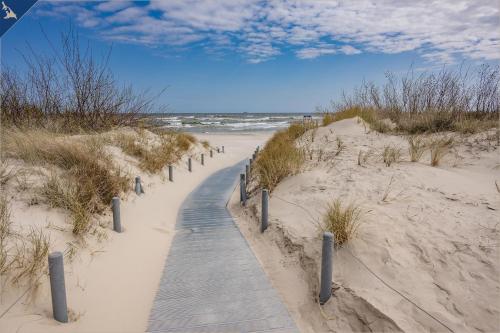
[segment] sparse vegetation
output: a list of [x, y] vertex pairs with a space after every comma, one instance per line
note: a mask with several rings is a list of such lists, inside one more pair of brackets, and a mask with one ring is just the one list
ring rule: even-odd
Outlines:
[[259, 186], [269, 189], [269, 191], [273, 191], [280, 181], [289, 176], [295, 174], [299, 171], [305, 160], [305, 150], [297, 147], [295, 140], [307, 132], [311, 127], [307, 124], [296, 123], [289, 126], [287, 129], [276, 132], [261, 151], [258, 156], [255, 165], [255, 171], [258, 176]]
[[416, 136], [412, 135], [407, 137], [407, 138], [409, 145], [409, 153], [411, 162], [418, 162], [427, 148], [427, 145], [425, 141], [421, 136]]
[[7, 182], [15, 176], [15, 172], [14, 172], [13, 168], [9, 168], [6, 162], [2, 161], [0, 163], [0, 186], [3, 186], [7, 184]]
[[382, 156], [383, 157], [383, 161], [387, 167], [389, 167], [394, 163], [398, 162], [400, 160], [401, 152], [400, 148], [392, 146], [388, 145], [390, 146], [385, 146], [384, 149]]
[[129, 133], [121, 133], [115, 136], [114, 140], [114, 144], [121, 148], [125, 153], [138, 159], [140, 168], [148, 172], [155, 173], [160, 172], [167, 165], [177, 162], [182, 156], [186, 152], [196, 143], [196, 138], [188, 133], [166, 132], [157, 132], [159, 143], [153, 143]]
[[206, 140], [204, 140], [200, 142], [204, 149], [209, 149], [210, 147], [210, 145], [208, 141]]
[[326, 230], [334, 234], [335, 240], [335, 246], [340, 247], [354, 237], [360, 222], [361, 212], [362, 212], [360, 208], [354, 204], [351, 204], [344, 206], [340, 199], [336, 199], [328, 206], [327, 211], [324, 217], [324, 224]]
[[371, 153], [370, 151], [364, 151], [360, 150], [358, 154], [358, 165], [361, 166], [365, 166], [368, 161], [368, 159]]
[[55, 176], [50, 176], [41, 191], [50, 205], [67, 209], [71, 212], [74, 226], [73, 232], [78, 235], [82, 232], [89, 229], [79, 227], [90, 223], [85, 220], [88, 214], [101, 213], [109, 204], [113, 196], [128, 190], [130, 180], [113, 163], [109, 155], [105, 153], [104, 148], [95, 141], [81, 139], [65, 140], [53, 134], [42, 131], [24, 131], [10, 130], [4, 132], [2, 137], [3, 145], [2, 155], [9, 158], [20, 159], [30, 164], [42, 166], [55, 172]]
[[8, 240], [12, 235], [12, 222], [10, 219], [10, 210], [6, 198], [0, 195], [0, 275], [5, 274], [8, 267]]
[[[31, 128], [43, 128], [58, 132], [101, 131], [118, 126], [137, 124], [139, 114], [147, 112], [153, 108], [153, 103], [157, 96], [152, 96], [146, 91], [136, 94], [130, 86], [122, 88], [114, 78], [108, 63], [109, 53], [99, 60], [95, 58], [91, 48], [81, 49], [81, 42], [77, 33], [70, 29], [68, 33], [62, 34], [59, 46], [60, 52], [49, 56], [42, 56], [34, 52], [30, 46], [21, 55], [27, 70], [21, 71], [5, 68], [0, 73], [0, 113], [2, 125]], [[46, 41], [52, 45], [52, 41]]]
[[42, 230], [37, 228], [31, 227], [27, 235], [21, 237], [13, 228], [13, 224], [10, 218], [10, 213], [9, 204], [5, 197], [0, 197], [0, 276], [5, 277], [1, 283], [24, 284], [28, 285], [31, 289], [35, 289], [37, 285], [37, 279], [46, 267], [48, 251], [49, 251], [49, 240]]
[[335, 156], [338, 156], [346, 147], [346, 146], [340, 137], [336, 137], [336, 145], [337, 151], [335, 152]]
[[23, 281], [27, 281], [28, 285], [32, 287], [36, 287], [36, 281], [40, 274], [47, 267], [47, 257], [49, 249], [49, 240], [42, 230], [32, 227], [26, 237], [22, 241], [18, 241], [17, 244], [14, 257], [10, 265], [9, 269], [13, 274], [11, 281], [15, 284], [19, 284]]
[[453, 143], [453, 138], [449, 137], [442, 137], [440, 138], [436, 138], [432, 140], [429, 144], [431, 155], [431, 166], [437, 166], [439, 165], [442, 158], [447, 154]]
[[[380, 87], [371, 82], [363, 82], [360, 87], [356, 88], [352, 95], [343, 94], [343, 101], [330, 109], [324, 111], [323, 125], [327, 125], [333, 122], [348, 118], [359, 117], [369, 124], [371, 129], [381, 132], [392, 132], [408, 134], [431, 133], [445, 131], [450, 131], [464, 133], [472, 133], [498, 126], [498, 120], [500, 113], [500, 66], [482, 65], [474, 71], [468, 70], [454, 70], [444, 69], [437, 73], [423, 73], [418, 75], [411, 71], [399, 78], [389, 72], [385, 85]], [[395, 126], [388, 126], [390, 121]]]

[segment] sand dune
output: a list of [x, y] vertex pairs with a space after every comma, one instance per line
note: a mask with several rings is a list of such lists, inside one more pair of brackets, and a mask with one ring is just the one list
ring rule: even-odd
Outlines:
[[[500, 194], [495, 184], [500, 182], [500, 164], [498, 148], [487, 133], [455, 139], [454, 147], [442, 160], [439, 167], [431, 167], [428, 151], [418, 163], [410, 163], [407, 140], [403, 137], [369, 132], [358, 119], [347, 119], [317, 130], [314, 141], [306, 144], [314, 153], [302, 172], [283, 181], [272, 194], [270, 202], [270, 229], [264, 234], [258, 233], [258, 217], [260, 213], [260, 194], [256, 188], [246, 210], [240, 209], [237, 196], [232, 197], [231, 210], [297, 322], [303, 332], [333, 331], [478, 332], [496, 332], [500, 330]], [[334, 253], [334, 297], [321, 308], [314, 300], [317, 296], [321, 250], [320, 229], [327, 204], [337, 197], [346, 203], [356, 203], [363, 211], [361, 224], [356, 237], [345, 246]], [[387, 168], [382, 161], [381, 153], [386, 145], [401, 148], [401, 160]], [[368, 154], [367, 162], [361, 167], [357, 162], [360, 149]], [[346, 145], [338, 155], [337, 137]]]
[[[71, 263], [66, 256], [65, 269], [67, 295], [71, 323], [61, 324], [53, 320], [47, 275], [42, 275], [36, 297], [33, 301], [24, 297], [0, 319], [0, 332], [145, 332], [149, 314], [173, 235], [177, 212], [183, 200], [195, 187], [211, 174], [222, 168], [233, 165], [243, 159], [258, 145], [262, 145], [271, 134], [267, 133], [234, 135], [199, 135], [200, 140], [209, 140], [212, 146], [225, 146], [225, 153], [215, 154], [212, 159], [205, 150], [205, 167], [200, 166], [199, 155], [204, 149], [199, 147], [188, 153], [194, 157], [192, 174], [187, 171], [187, 155], [174, 166], [174, 183], [167, 182], [165, 170], [159, 175], [149, 175], [139, 170], [135, 160], [112, 147], [115, 161], [132, 175], [141, 175], [146, 193], [138, 198], [133, 192], [122, 199], [121, 210], [123, 233], [117, 234], [111, 230], [111, 215], [107, 214], [98, 221], [105, 226], [101, 235], [87, 237], [86, 243], [79, 246]], [[68, 249], [68, 242], [74, 241], [65, 211], [49, 208], [44, 205], [28, 205], [29, 194], [17, 193], [13, 189], [6, 189], [11, 197], [11, 217], [15, 227], [26, 229], [33, 224], [39, 226], [50, 235], [51, 242], [50, 251], [64, 251]], [[23, 288], [2, 284], [0, 303], [1, 314], [24, 292]]]

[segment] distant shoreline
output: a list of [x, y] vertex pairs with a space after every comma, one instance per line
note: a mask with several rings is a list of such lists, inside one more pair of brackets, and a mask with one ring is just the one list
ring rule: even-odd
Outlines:
[[151, 113], [147, 114], [142, 114], [142, 116], [152, 120], [155, 124], [165, 128], [197, 133], [234, 133], [257, 132], [270, 132], [288, 127], [292, 122], [301, 121], [305, 116], [311, 119], [321, 121], [321, 116], [317, 113]]

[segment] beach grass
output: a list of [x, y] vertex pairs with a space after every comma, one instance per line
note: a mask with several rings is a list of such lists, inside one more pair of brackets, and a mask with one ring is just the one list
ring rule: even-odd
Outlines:
[[130, 177], [124, 174], [113, 162], [110, 156], [97, 141], [80, 138], [63, 137], [43, 130], [4, 130], [2, 136], [3, 146], [2, 157], [21, 160], [30, 165], [43, 167], [49, 174], [40, 192], [51, 206], [68, 209], [72, 214], [75, 235], [80, 235], [89, 228], [79, 227], [90, 222], [82, 222], [89, 214], [102, 213], [110, 203], [113, 197], [128, 190], [130, 186]]
[[431, 140], [429, 144], [431, 156], [431, 166], [439, 166], [441, 160], [449, 151], [452, 146], [454, 141], [452, 137], [442, 137], [438, 138], [435, 138]]
[[353, 238], [359, 225], [362, 211], [359, 206], [352, 204], [344, 205], [340, 199], [336, 199], [331, 203], [329, 204], [325, 215], [324, 216], [324, 226], [326, 230], [334, 234], [336, 246], [341, 246]]
[[428, 147], [426, 142], [422, 136], [415, 135], [411, 135], [407, 137], [407, 140], [409, 144], [409, 148], [408, 149], [411, 162], [418, 162]]
[[386, 147], [385, 145], [382, 155], [383, 161], [387, 167], [389, 167], [394, 163], [395, 163], [399, 162], [401, 155], [401, 149], [397, 147], [389, 145], [387, 145]]
[[299, 138], [309, 130], [313, 130], [316, 124], [299, 123], [295, 123], [283, 130], [276, 132], [264, 147], [258, 155], [255, 165], [255, 170], [260, 187], [265, 188], [272, 192], [277, 185], [284, 179], [299, 172], [305, 160], [306, 156], [305, 150], [297, 146], [295, 140]]

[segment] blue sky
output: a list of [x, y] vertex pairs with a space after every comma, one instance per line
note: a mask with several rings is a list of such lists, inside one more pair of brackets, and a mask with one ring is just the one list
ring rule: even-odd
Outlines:
[[167, 87], [159, 102], [167, 105], [170, 112], [313, 112], [316, 106], [324, 106], [339, 98], [342, 90], [349, 91], [364, 79], [381, 83], [387, 70], [402, 74], [411, 67], [429, 71], [445, 66], [456, 66], [465, 62], [473, 66], [485, 62], [498, 64], [500, 57], [500, 1], [398, 1], [394, 0], [374, 1], [263, 1], [245, 0], [193, 1], [164, 0], [147, 2], [109, 1], [95, 2], [44, 1], [38, 3], [2, 37], [2, 64], [22, 69], [22, 59], [17, 50], [25, 50], [27, 41], [40, 54], [52, 52], [41, 31], [40, 25], [51, 40], [57, 41], [60, 33], [68, 28], [70, 21], [76, 26], [83, 41], [89, 41], [96, 55], [103, 54], [113, 44], [113, 50], [110, 65], [117, 79], [124, 83], [132, 83], [138, 90], [150, 88], [153, 93]]

